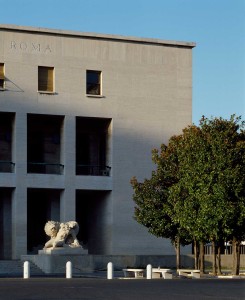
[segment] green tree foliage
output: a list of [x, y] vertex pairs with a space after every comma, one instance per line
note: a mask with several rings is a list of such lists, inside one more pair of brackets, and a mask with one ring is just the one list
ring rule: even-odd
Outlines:
[[[178, 157], [180, 162], [180, 179], [171, 192], [171, 196], [173, 199], [182, 195], [181, 201], [176, 201], [176, 215], [181, 225], [188, 230], [195, 240], [200, 242], [207, 241], [212, 241], [214, 246], [221, 241], [235, 238], [241, 241], [244, 229], [244, 130], [243, 132], [244, 123], [240, 122], [240, 118], [235, 118], [233, 115], [230, 120], [225, 120], [216, 118], [210, 120], [203, 118], [200, 123], [200, 127], [192, 126], [184, 130], [181, 139]], [[213, 272], [216, 273], [215, 249], [214, 248]]]
[[[245, 178], [244, 174], [245, 152], [245, 142], [244, 123], [240, 117], [232, 116], [230, 120], [225, 120], [221, 118], [207, 119], [203, 117], [199, 126], [192, 125], [184, 129], [181, 135], [170, 138], [168, 146], [162, 144], [160, 152], [153, 150], [153, 160], [158, 169], [152, 173], [152, 178], [139, 184], [135, 178], [132, 180], [134, 191], [134, 200], [136, 204], [135, 213], [136, 220], [147, 227], [150, 232], [158, 236], [173, 238], [180, 237], [185, 241], [191, 236], [193, 240], [201, 244], [210, 241], [215, 245], [221, 242], [232, 240], [234, 247], [234, 256], [233, 273], [237, 274], [239, 270], [239, 249], [240, 242], [245, 239]], [[216, 262], [214, 250], [213, 272], [216, 273]], [[143, 221], [144, 218], [151, 218], [148, 223]], [[143, 193], [139, 193], [139, 189], [146, 189]], [[155, 207], [152, 202], [158, 202]]]

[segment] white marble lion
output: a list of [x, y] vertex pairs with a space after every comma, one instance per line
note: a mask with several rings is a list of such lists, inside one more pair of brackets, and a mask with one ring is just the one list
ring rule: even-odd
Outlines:
[[54, 221], [48, 221], [45, 225], [44, 229], [46, 234], [50, 237], [50, 240], [45, 243], [44, 249], [48, 248], [52, 248], [53, 249], [57, 247], [80, 247], [79, 241], [78, 240], [76, 236], [77, 236], [79, 230], [79, 226], [77, 222], [73, 221], [66, 222], [62, 223]]

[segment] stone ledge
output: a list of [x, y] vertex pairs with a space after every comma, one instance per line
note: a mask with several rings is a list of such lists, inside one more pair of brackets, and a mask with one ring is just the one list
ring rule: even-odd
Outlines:
[[38, 254], [41, 255], [81, 255], [88, 254], [88, 250], [86, 250], [81, 247], [74, 247], [76, 248], [66, 247], [64, 248], [62, 247], [58, 248], [53, 248], [55, 249], [49, 248], [41, 250], [38, 251]]

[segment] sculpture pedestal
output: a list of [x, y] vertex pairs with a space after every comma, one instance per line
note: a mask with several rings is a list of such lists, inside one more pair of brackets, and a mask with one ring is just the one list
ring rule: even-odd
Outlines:
[[88, 254], [88, 250], [86, 250], [81, 247], [73, 247], [75, 248], [69, 247], [59, 247], [52, 249], [53, 248], [49, 248], [41, 250], [38, 251], [38, 255], [84, 255]]
[[88, 258], [88, 250], [86, 250], [81, 247], [58, 247], [53, 249], [49, 248], [38, 251], [38, 255], [22, 255], [21, 260], [25, 261], [27, 260], [32, 262], [40, 268], [44, 273], [49, 274], [65, 274], [66, 270], [66, 264], [69, 260], [73, 266], [73, 273], [80, 273], [85, 270], [86, 271], [91, 269], [90, 262]]

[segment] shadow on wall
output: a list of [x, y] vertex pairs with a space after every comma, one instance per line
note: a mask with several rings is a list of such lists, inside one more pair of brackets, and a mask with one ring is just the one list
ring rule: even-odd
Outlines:
[[19, 86], [11, 80], [9, 78], [5, 77], [5, 91], [16, 92], [22, 92], [23, 94], [24, 90], [19, 87], [21, 86]]
[[[151, 163], [151, 152], [152, 148], [159, 147], [162, 142], [166, 142], [168, 129], [159, 128], [165, 140], [159, 140], [159, 134], [155, 134], [149, 124], [144, 120], [137, 120], [137, 126], [133, 126], [134, 120], [129, 120], [132, 124], [132, 128], [124, 125], [125, 119], [114, 120], [117, 124], [113, 131], [113, 149], [111, 150], [112, 162], [112, 170], [111, 174], [114, 182], [120, 182], [116, 186], [116, 191], [117, 197], [113, 200], [116, 204], [116, 208], [113, 213], [114, 222], [117, 222], [117, 231], [123, 235], [119, 239], [123, 241], [125, 236], [132, 242], [131, 249], [137, 246], [140, 250], [142, 245], [135, 240], [135, 232], [130, 230], [130, 225], [134, 226], [133, 213], [132, 189], [130, 185], [130, 178], [134, 176], [139, 177], [145, 177], [150, 176], [151, 172], [154, 167]], [[110, 253], [109, 245], [105, 242], [111, 239], [111, 224], [105, 214], [110, 213], [107, 197], [110, 192], [100, 191], [91, 191], [87, 193], [82, 192], [78, 192], [76, 201], [77, 207], [76, 217], [81, 229], [78, 238], [83, 242], [88, 244], [88, 249], [90, 254]], [[47, 188], [39, 189], [32, 188], [28, 189], [28, 196], [27, 205], [28, 209], [27, 226], [28, 253], [37, 253], [38, 249], [42, 248], [46, 241], [44, 226], [48, 220], [55, 220], [60, 221], [60, 195], [62, 191], [57, 189], [48, 189], [48, 185]], [[48, 105], [42, 104], [41, 109], [42, 114], [45, 110], [48, 115], [54, 113], [56, 108], [59, 110], [58, 122], [54, 122], [63, 135], [63, 125], [59, 125], [66, 122], [66, 117], [61, 116], [62, 108], [53, 105], [50, 112]], [[34, 109], [32, 103], [29, 108], [27, 102], [20, 105], [16, 99], [12, 101], [7, 97], [10, 107], [14, 108], [16, 103], [17, 110], [14, 117], [17, 117], [19, 112], [27, 114]], [[54, 146], [58, 140], [55, 138], [53, 144], [48, 143], [46, 138], [44, 145], [48, 150], [49, 155], [53, 154], [56, 150]], [[38, 154], [36, 150], [39, 149], [33, 137], [33, 147], [35, 154]], [[2, 100], [6, 102], [4, 93], [0, 93], [0, 104]], [[65, 116], [74, 111], [73, 107], [71, 110], [63, 111]], [[18, 145], [15, 145], [15, 151], [18, 151]], [[133, 115], [131, 111], [130, 116], [137, 115], [136, 111]], [[161, 245], [156, 240], [156, 246]], [[29, 114], [29, 121], [33, 119]], [[127, 222], [125, 231], [125, 218]], [[146, 243], [143, 239], [140, 243]], [[147, 229], [144, 230], [147, 236]], [[103, 158], [104, 153], [100, 154]], [[143, 129], [147, 127], [147, 131]], [[60, 147], [64, 147], [63, 143]], [[23, 92], [17, 89], [16, 91]]]

